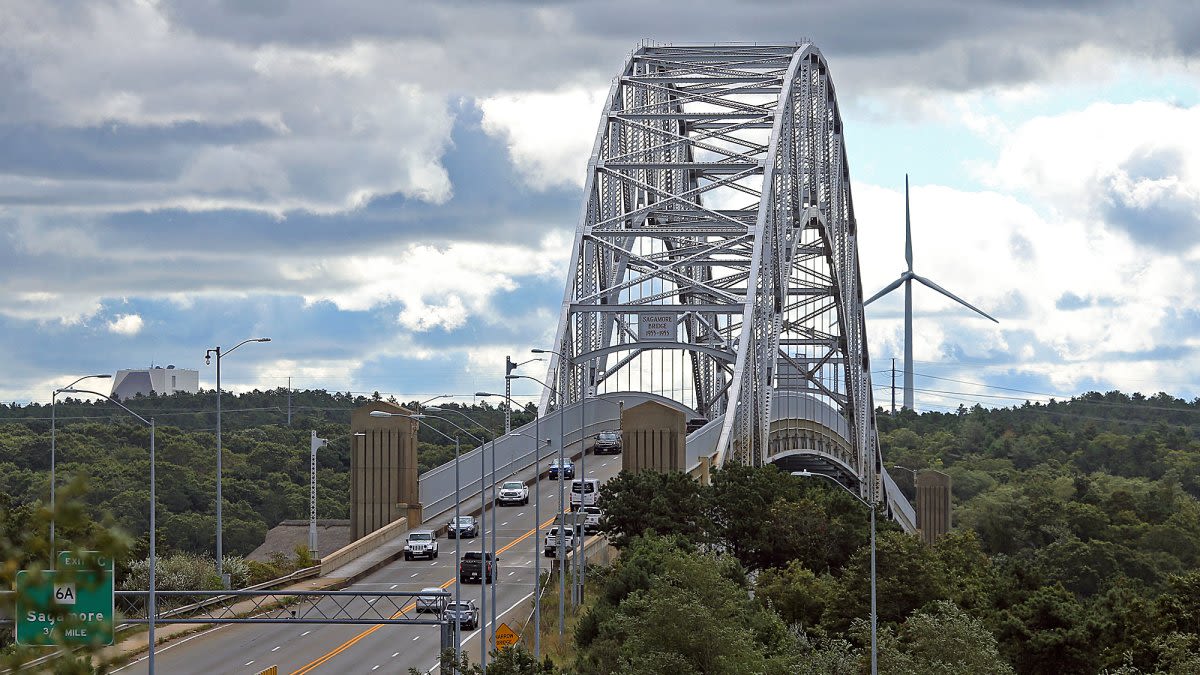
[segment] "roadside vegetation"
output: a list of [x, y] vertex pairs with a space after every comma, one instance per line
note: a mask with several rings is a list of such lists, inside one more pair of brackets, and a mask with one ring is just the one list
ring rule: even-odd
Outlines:
[[[913, 469], [935, 468], [953, 476], [956, 529], [930, 548], [881, 519], [877, 539], [878, 654], [880, 673], [1121, 673], [1200, 673], [1200, 401], [1186, 402], [1163, 395], [1148, 398], [1115, 393], [1086, 395], [1067, 402], [993, 410], [964, 408], [954, 413], [879, 415], [885, 461]], [[851, 496], [824, 481], [789, 476], [774, 468], [731, 467], [714, 473], [711, 486], [702, 486], [680, 474], [622, 474], [602, 487], [605, 530], [621, 554], [615, 563], [588, 576], [598, 600], [575, 616], [572, 648], [556, 673], [867, 673], [870, 664], [868, 519], [866, 509]], [[911, 473], [893, 469], [898, 481], [911, 489]]]

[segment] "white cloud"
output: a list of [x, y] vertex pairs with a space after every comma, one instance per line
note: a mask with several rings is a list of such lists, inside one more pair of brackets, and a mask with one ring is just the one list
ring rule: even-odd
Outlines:
[[593, 147], [598, 123], [607, 95], [606, 90], [568, 89], [560, 92], [529, 92], [494, 96], [481, 102], [480, 106], [484, 114], [482, 125], [487, 134], [504, 138], [514, 164], [531, 186], [541, 189], [555, 185], [583, 186], [587, 162]]
[[107, 323], [107, 328], [110, 332], [125, 336], [133, 336], [138, 334], [142, 330], [144, 323], [142, 317], [136, 314], [125, 314], [116, 316], [114, 320]]
[[1019, 191], [1042, 200], [1064, 217], [1105, 221], [1111, 228], [1125, 233], [1134, 243], [1153, 249], [1184, 252], [1200, 246], [1200, 138], [1200, 105], [1185, 108], [1159, 100], [1125, 104], [1095, 103], [1082, 110], [1030, 120], [1012, 132], [994, 165], [985, 170], [983, 178], [999, 188]]

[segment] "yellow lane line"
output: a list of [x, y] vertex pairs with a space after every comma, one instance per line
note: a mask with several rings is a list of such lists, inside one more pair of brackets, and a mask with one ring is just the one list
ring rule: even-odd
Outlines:
[[[329, 652], [294, 671], [291, 675], [305, 675], [351, 647], [386, 624], [377, 624], [344, 642]], [[496, 557], [532, 536], [535, 530], [531, 529], [496, 552]], [[408, 604], [390, 618], [395, 619], [412, 610], [415, 606], [415, 602]], [[455, 577], [441, 584], [440, 588], [444, 589], [455, 583], [459, 570], [455, 570]], [[539, 529], [543, 529], [556, 520], [557, 514], [542, 523]], [[479, 536], [486, 536], [482, 532]]]

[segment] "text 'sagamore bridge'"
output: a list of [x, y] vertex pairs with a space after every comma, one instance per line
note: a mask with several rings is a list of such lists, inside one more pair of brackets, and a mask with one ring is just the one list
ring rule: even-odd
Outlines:
[[854, 211], [840, 114], [828, 66], [818, 48], [806, 43], [791, 45], [643, 46], [633, 53], [608, 94], [587, 170], [584, 207], [577, 226], [548, 383], [540, 408], [565, 410], [581, 400], [623, 392], [658, 394], [707, 425], [687, 436], [689, 457], [709, 456], [717, 463], [776, 464], [788, 470], [806, 470], [833, 475], [866, 499], [878, 498], [906, 530], [915, 529], [913, 510], [882, 468], [874, 413]]

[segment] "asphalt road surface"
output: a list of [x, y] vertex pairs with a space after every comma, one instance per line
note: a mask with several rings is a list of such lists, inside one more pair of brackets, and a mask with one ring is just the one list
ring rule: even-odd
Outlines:
[[[304, 675], [311, 673], [365, 674], [406, 673], [411, 666], [422, 672], [436, 671], [440, 637], [439, 626], [282, 624], [228, 624], [159, 646], [156, 656], [156, 672], [176, 674], [256, 673], [275, 664], [281, 674]], [[534, 492], [531, 488], [531, 500], [528, 506], [506, 506], [488, 510], [488, 549], [493, 511], [496, 515], [500, 570], [496, 592], [498, 620], [519, 631], [531, 612], [534, 583], [534, 555], [541, 555], [541, 541], [534, 542]], [[346, 589], [357, 591], [417, 591], [430, 587], [442, 587], [454, 594], [456, 580], [454, 540], [441, 538], [438, 560], [395, 561]], [[621, 456], [588, 456], [587, 476], [604, 480], [620, 472]], [[540, 483], [542, 528], [554, 519], [558, 504], [558, 483], [544, 478]], [[490, 637], [491, 586], [464, 583], [459, 591], [463, 599], [474, 599], [481, 607], [480, 592], [488, 588], [489, 616], [481, 618]], [[462, 649], [478, 663], [481, 631], [463, 632]], [[148, 672], [144, 654], [140, 659], [116, 671], [128, 675]], [[462, 540], [463, 550], [479, 550], [480, 538]], [[555, 559], [542, 557], [542, 569], [546, 572]], [[557, 586], [545, 592], [557, 592]]]

